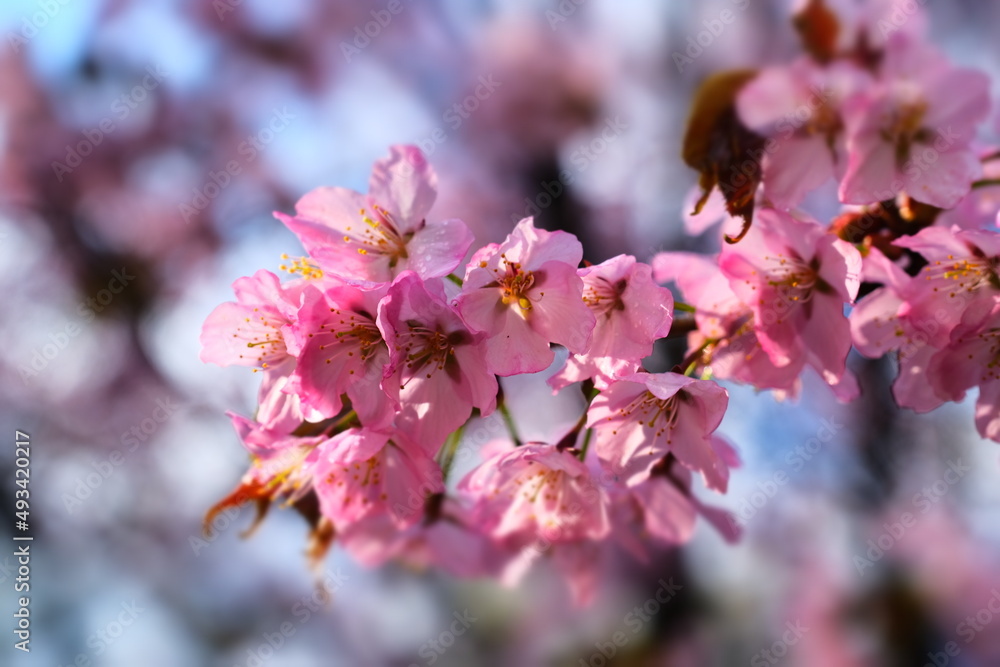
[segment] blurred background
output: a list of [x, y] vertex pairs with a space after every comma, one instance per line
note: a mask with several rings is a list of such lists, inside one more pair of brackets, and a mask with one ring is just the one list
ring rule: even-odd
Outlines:
[[[248, 462], [223, 411], [252, 414], [257, 382], [247, 369], [207, 366], [198, 361], [200, 324], [215, 305], [231, 298], [230, 283], [263, 267], [276, 272], [280, 253], [302, 254], [296, 240], [271, 216], [314, 187], [335, 184], [365, 191], [371, 164], [394, 143], [417, 143], [441, 178], [435, 215], [465, 219], [481, 244], [502, 239], [517, 219], [534, 213], [542, 226], [576, 232], [593, 263], [625, 251], [647, 261], [658, 249], [716, 250], [716, 233], [693, 239], [683, 232], [684, 202], [697, 176], [680, 162], [680, 145], [692, 92], [704, 75], [719, 69], [782, 62], [799, 52], [786, 1], [714, 0], [692, 3], [627, 0], [417, 0], [321, 2], [317, 0], [3, 0], [0, 11], [0, 425], [32, 434], [32, 654], [12, 649], [13, 580], [18, 566], [10, 548], [0, 551], [5, 623], [0, 661], [4, 665], [210, 666], [305, 665], [984, 665], [1000, 665], [1000, 450], [974, 433], [971, 401], [923, 417], [895, 409], [888, 394], [892, 363], [850, 359], [864, 386], [862, 400], [843, 407], [811, 379], [797, 404], [735, 386], [723, 430], [745, 459], [726, 497], [703, 497], [738, 514], [746, 538], [731, 547], [704, 523], [692, 543], [640, 565], [624, 558], [607, 569], [597, 602], [575, 610], [558, 575], [542, 566], [516, 589], [395, 567], [365, 571], [335, 547], [318, 576], [305, 566], [306, 523], [292, 511], [274, 511], [250, 540], [239, 535], [253, 520], [249, 508], [221, 516], [211, 538], [200, 533], [204, 511], [234, 487]], [[999, 2], [926, 2], [930, 36], [953, 60], [1000, 77]], [[4, 493], [3, 540], [11, 545], [14, 456], [0, 456]], [[512, 408], [526, 431], [546, 391], [529, 381]], [[725, 10], [735, 17], [689, 63], [677, 59]], [[666, 604], [649, 604], [669, 579], [682, 587]], [[316, 602], [317, 585], [333, 591], [330, 603]], [[574, 415], [556, 400], [551, 413]]]

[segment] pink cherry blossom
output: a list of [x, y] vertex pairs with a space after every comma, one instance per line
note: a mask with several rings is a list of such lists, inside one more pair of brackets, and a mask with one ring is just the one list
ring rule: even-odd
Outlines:
[[485, 334], [471, 333], [457, 312], [447, 303], [441, 284], [425, 283], [415, 272], [405, 272], [393, 283], [379, 307], [378, 324], [390, 349], [390, 361], [383, 384], [392, 391], [398, 390], [401, 407], [395, 424], [433, 454], [449, 434], [464, 424], [475, 406], [485, 417], [495, 409], [498, 386], [495, 375], [487, 368]]
[[616, 381], [594, 399], [589, 410], [587, 425], [595, 429], [595, 449], [602, 462], [629, 486], [635, 486], [648, 479], [654, 466], [669, 453], [690, 469], [701, 473], [711, 488], [724, 492], [728, 483], [728, 466], [713, 445], [711, 434], [718, 428], [728, 404], [728, 393], [714, 382], [701, 380], [675, 373], [637, 373]]
[[333, 521], [335, 526], [348, 525], [369, 517], [387, 515], [398, 527], [412, 525], [422, 518], [427, 497], [443, 491], [443, 482], [440, 468], [421, 448], [414, 445], [402, 433], [351, 428], [319, 446], [313, 473], [314, 485], [323, 515]]
[[253, 366], [262, 369], [273, 368], [293, 359], [286, 348], [287, 326], [295, 319], [304, 282], [296, 281], [283, 285], [275, 274], [262, 269], [250, 277], [239, 278], [232, 285], [238, 301], [223, 303], [213, 310], [204, 323], [200, 338], [202, 346], [201, 360], [223, 366], [234, 365]]
[[994, 299], [992, 305], [982, 301], [968, 309], [963, 316], [961, 323], [952, 331], [950, 344], [933, 357], [929, 365], [927, 377], [944, 400], [960, 401], [964, 398], [966, 390], [975, 387], [980, 388], [975, 410], [975, 420], [978, 431], [984, 437], [1000, 442], [1000, 300]]
[[656, 285], [652, 279], [652, 270], [649, 265], [637, 262], [633, 256], [620, 255], [601, 264], [580, 269], [578, 273], [584, 282], [583, 300], [597, 318], [592, 340], [585, 354], [570, 355], [565, 367], [549, 383], [556, 387], [597, 377], [601, 387], [616, 377], [637, 371], [640, 361], [652, 353], [654, 341], [667, 335], [672, 321], [673, 299], [669, 291]]
[[951, 331], [960, 321], [963, 313], [978, 301], [989, 301], [1000, 292], [1000, 278], [997, 273], [1000, 262], [1000, 233], [986, 230], [928, 227], [915, 235], [897, 239], [895, 245], [907, 248], [923, 256], [929, 262], [908, 285], [904, 295], [905, 303], [899, 313], [912, 329], [925, 332], [929, 343], [935, 347], [942, 347], [948, 343]]
[[309, 417], [320, 417], [307, 406], [303, 406], [299, 396], [289, 389], [290, 376], [295, 366], [295, 341], [291, 333], [304, 289], [313, 289], [307, 281], [299, 279], [282, 284], [275, 274], [261, 269], [252, 276], [239, 279], [232, 285], [238, 301], [220, 304], [206, 319], [201, 334], [201, 360], [225, 366], [232, 365], [256, 366], [255, 372], [261, 369], [263, 378], [258, 395], [259, 403], [257, 420], [272, 430], [290, 432]]
[[455, 219], [429, 223], [426, 218], [436, 198], [436, 175], [418, 148], [412, 146], [392, 146], [389, 157], [375, 162], [367, 195], [338, 187], [320, 187], [302, 197], [297, 204], [295, 216], [275, 213], [299, 238], [309, 254], [323, 270], [350, 281], [388, 282], [405, 270], [413, 270], [424, 278], [447, 275], [460, 264], [473, 240], [471, 233], [462, 221]]
[[869, 75], [847, 62], [838, 62], [824, 67], [811, 59], [803, 57], [790, 65], [765, 68], [740, 91], [737, 102], [740, 119], [748, 128], [768, 138], [762, 160], [764, 195], [771, 204], [780, 209], [789, 209], [799, 204], [807, 194], [832, 178], [841, 178], [847, 166], [846, 142], [841, 107], [844, 101], [871, 83]]
[[805, 366], [805, 357], [799, 357], [782, 366], [775, 365], [764, 351], [755, 332], [753, 310], [742, 302], [730, 286], [728, 278], [720, 271], [717, 259], [691, 253], [667, 252], [657, 254], [653, 260], [654, 277], [659, 282], [675, 282], [685, 302], [695, 308], [694, 316], [697, 328], [688, 335], [688, 347], [692, 350], [705, 349], [700, 359], [716, 379], [727, 379], [749, 384], [761, 389], [772, 389], [791, 396], [797, 395], [799, 388], [799, 377]]
[[844, 312], [844, 304], [853, 302], [860, 285], [861, 256], [854, 247], [830, 234], [817, 224], [798, 220], [787, 214], [770, 209], [758, 211], [753, 228], [739, 244], [727, 246], [720, 255], [719, 265], [729, 279], [732, 289], [754, 314], [754, 328], [762, 347], [775, 365], [784, 366], [802, 357], [819, 372], [830, 385], [838, 385], [845, 378], [846, 360], [851, 344], [849, 325]]
[[249, 500], [253, 496], [271, 499], [286, 495], [292, 501], [303, 496], [312, 488], [313, 466], [316, 460], [316, 447], [327, 438], [320, 436], [299, 437], [269, 428], [265, 425], [233, 413], [228, 413], [242, 444], [251, 455], [252, 465], [241, 481], [241, 487]]
[[[627, 489], [640, 512], [644, 533], [665, 544], [674, 545], [686, 543], [692, 537], [698, 515], [704, 516], [723, 536], [728, 541], [735, 541], [739, 535], [733, 517], [726, 511], [704, 505], [692, 494], [692, 473], [678, 462], [674, 455], [668, 455], [655, 465], [649, 478], [643, 482]], [[713, 447], [728, 467], [736, 467], [740, 465], [739, 457], [731, 446], [719, 436], [712, 435]]]
[[492, 371], [501, 376], [542, 371], [552, 363], [554, 356], [549, 343], [563, 344], [572, 353], [583, 354], [589, 346], [596, 319], [583, 300], [583, 282], [575, 271], [582, 258], [582, 246], [574, 236], [562, 231], [550, 232], [535, 228], [531, 217], [521, 221], [502, 244], [486, 247], [476, 254], [467, 269], [463, 290], [456, 301], [459, 312], [472, 329], [487, 333], [487, 362]]
[[540, 539], [549, 542], [571, 542], [577, 540], [599, 540], [608, 535], [610, 529], [607, 495], [573, 451], [542, 444], [528, 444], [517, 448], [498, 452], [464, 478], [459, 487], [461, 493], [473, 503], [472, 516], [475, 524], [495, 539], [519, 545], [531, 544]]
[[334, 417], [342, 410], [344, 393], [348, 396], [362, 423], [374, 429], [390, 423], [395, 410], [398, 391], [386, 393], [381, 386], [384, 369], [389, 360], [388, 348], [376, 323], [378, 304], [386, 292], [386, 287], [365, 290], [350, 286], [336, 286], [323, 291], [311, 286], [303, 291], [303, 303], [292, 329], [294, 339], [300, 350], [294, 374], [295, 390], [305, 403], [326, 418]]
[[919, 201], [942, 208], [952, 208], [970, 191], [971, 185], [982, 173], [980, 162], [970, 145], [979, 123], [986, 119], [990, 109], [989, 80], [981, 71], [952, 67], [941, 54], [918, 39], [903, 33], [896, 33], [889, 38], [881, 68], [881, 82], [864, 95], [845, 105], [844, 111], [848, 132], [849, 163], [840, 187], [840, 198], [844, 203], [865, 204], [890, 199], [903, 190]]

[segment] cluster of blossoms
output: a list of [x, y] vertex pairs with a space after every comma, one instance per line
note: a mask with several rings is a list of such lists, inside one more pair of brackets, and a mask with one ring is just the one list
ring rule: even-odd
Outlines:
[[[724, 494], [738, 455], [717, 433], [729, 396], [714, 380], [735, 381], [794, 398], [809, 367], [845, 402], [862, 392], [846, 361], [852, 348], [874, 358], [896, 351], [901, 371], [893, 389], [899, 405], [924, 412], [980, 386], [976, 421], [982, 435], [1000, 441], [1000, 234], [995, 230], [1000, 152], [976, 144], [976, 130], [990, 111], [986, 76], [952, 66], [921, 39], [919, 19], [885, 32], [863, 16], [847, 21], [813, 0], [795, 17], [810, 54], [791, 64], [712, 81], [696, 103], [684, 158], [702, 172], [703, 191], [689, 224], [698, 232], [727, 213], [742, 216], [744, 229], [715, 256], [660, 252], [648, 266], [625, 254], [596, 265], [583, 262], [582, 244], [568, 232], [539, 230], [528, 217], [501, 242], [470, 251], [474, 240], [463, 221], [428, 218], [436, 195], [436, 176], [417, 148], [398, 146], [374, 167], [367, 195], [339, 188], [319, 188], [299, 200], [294, 215], [276, 214], [301, 241], [308, 255], [285, 264], [289, 281], [263, 270], [234, 284], [237, 301], [220, 305], [207, 319], [202, 335], [204, 361], [253, 367], [263, 378], [255, 417], [231, 416], [253, 463], [235, 492], [217, 506], [285, 499], [313, 520], [316, 556], [335, 541], [361, 562], [373, 566], [395, 558], [460, 574], [514, 581], [542, 556], [558, 563], [578, 601], [593, 595], [601, 560], [617, 548], [645, 558], [652, 544], [683, 544], [700, 514], [732, 540], [737, 534], [727, 513], [702, 505], [692, 491], [697, 476], [707, 488]], [[459, 480], [450, 475], [467, 425], [498, 410], [511, 425], [498, 378], [544, 371], [564, 359], [548, 381], [554, 391], [576, 385], [586, 404], [576, 425], [549, 442], [520, 442], [515, 429], [480, 448], [476, 467]], [[671, 372], [650, 373], [641, 365], [658, 339], [688, 334], [689, 352]], [[842, 213], [824, 225], [798, 207], [836, 178]], [[660, 285], [673, 282], [685, 304]]]
[[[652, 267], [626, 255], [581, 268], [583, 249], [574, 235], [537, 229], [530, 218], [522, 220], [502, 243], [479, 248], [457, 276], [473, 240], [462, 221], [427, 218], [435, 198], [436, 177], [418, 149], [401, 145], [375, 164], [367, 195], [338, 188], [320, 188], [301, 198], [294, 216], [277, 214], [309, 252], [281, 267], [294, 277], [284, 282], [266, 269], [235, 282], [236, 301], [220, 305], [207, 319], [202, 333], [203, 361], [249, 366], [263, 375], [256, 417], [231, 416], [254, 462], [237, 490], [216, 509], [251, 500], [267, 503], [280, 498], [312, 509], [320, 541], [335, 541], [367, 565], [399, 557], [466, 575], [488, 575], [513, 580], [537, 557], [550, 556], [562, 565], [579, 600], [587, 599], [594, 587], [594, 558], [615, 544], [628, 544], [639, 557], [650, 540], [674, 545], [689, 539], [699, 512], [733, 535], [721, 512], [703, 507], [692, 494], [693, 475], [700, 474], [710, 488], [724, 493], [736, 453], [715, 432], [726, 409], [729, 395], [714, 382], [675, 372], [646, 373], [640, 363], [670, 330], [674, 305], [670, 291], [654, 283]], [[466, 423], [505, 408], [498, 378], [543, 371], [555, 364], [555, 346], [566, 348], [567, 362], [550, 380], [554, 390], [576, 384], [588, 403], [577, 424], [552, 443], [519, 442], [515, 431], [482, 447], [482, 463], [460, 480], [449, 478]]]
[[[966, 389], [981, 387], [975, 420], [982, 436], [1000, 441], [1000, 378], [994, 368], [1000, 368], [1000, 233], [996, 231], [1000, 206], [1000, 150], [977, 140], [977, 130], [990, 115], [989, 78], [979, 72], [954, 66], [925, 40], [925, 19], [913, 3], [869, 3], [867, 12], [834, 12], [819, 0], [808, 0], [795, 18], [808, 52], [794, 62], [728, 77], [725, 103], [732, 112], [708, 127], [690, 127], [688, 140], [697, 147], [698, 132], [713, 141], [736, 138], [742, 149], [691, 164], [703, 171], [702, 190], [687, 221], [689, 231], [700, 234], [728, 214], [743, 217], [743, 232], [727, 240], [717, 257], [664, 252], [652, 260], [657, 281], [673, 281], [695, 312], [696, 330], [688, 335], [693, 357], [712, 376], [796, 396], [804, 367], [815, 369], [843, 402], [856, 398], [861, 390], [845, 363], [852, 348], [873, 359], [895, 352], [900, 369], [893, 391], [898, 405], [923, 412], [963, 397]], [[822, 196], [834, 182], [841, 213], [825, 224], [804, 213], [805, 206], [830, 207]], [[700, 111], [721, 103], [717, 79]]]

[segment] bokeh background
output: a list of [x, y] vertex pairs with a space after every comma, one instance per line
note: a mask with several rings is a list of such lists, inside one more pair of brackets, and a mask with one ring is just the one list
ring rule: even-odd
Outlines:
[[[798, 51], [786, 1], [712, 0], [697, 3], [632, 0], [397, 0], [395, 14], [381, 13], [391, 2], [295, 0], [3, 0], [0, 10], [0, 414], [9, 450], [0, 460], [4, 491], [2, 540], [12, 545], [13, 430], [32, 435], [32, 654], [12, 650], [11, 617], [16, 562], [7, 546], [0, 550], [0, 579], [4, 590], [2, 664], [142, 666], [359, 665], [998, 665], [1000, 649], [1000, 451], [973, 431], [971, 401], [923, 417], [896, 410], [888, 394], [892, 363], [850, 359], [865, 389], [858, 403], [841, 407], [813, 380], [797, 404], [735, 386], [723, 430], [745, 459], [726, 497], [704, 498], [740, 513], [746, 537], [733, 547], [703, 524], [692, 543], [639, 564], [625, 559], [607, 571], [595, 605], [575, 610], [556, 573], [542, 566], [518, 589], [394, 567], [368, 572], [335, 548], [317, 575], [305, 567], [305, 523], [293, 511], [273, 512], [253, 538], [239, 538], [252, 519], [250, 510], [225, 515], [210, 538], [200, 533], [204, 511], [234, 486], [248, 463], [223, 410], [252, 413], [256, 380], [246, 369], [209, 367], [198, 361], [200, 324], [237, 277], [278, 265], [280, 252], [301, 253], [294, 238], [272, 217], [314, 186], [334, 184], [365, 190], [371, 163], [395, 143], [418, 143], [441, 177], [436, 215], [466, 219], [481, 243], [500, 240], [523, 214], [579, 235], [594, 263], [624, 251], [648, 260], [659, 249], [714, 250], [716, 236], [686, 237], [682, 206], [696, 178], [678, 157], [688, 105], [698, 81], [717, 69], [783, 62]], [[1000, 77], [1000, 2], [927, 2], [929, 36], [956, 61]], [[736, 18], [683, 69], [673, 59], [725, 9]], [[548, 394], [530, 381], [516, 391], [515, 416], [530, 433]], [[643, 607], [669, 578], [683, 587], [669, 602], [636, 622], [635, 606]], [[337, 582], [329, 605], [308, 603], [322, 579]], [[455, 614], [475, 619], [461, 636], [448, 635]], [[573, 405], [556, 401], [544, 411], [573, 420]], [[828, 196], [810, 202], [820, 217], [834, 214]], [[894, 527], [907, 512], [916, 519], [902, 531]]]

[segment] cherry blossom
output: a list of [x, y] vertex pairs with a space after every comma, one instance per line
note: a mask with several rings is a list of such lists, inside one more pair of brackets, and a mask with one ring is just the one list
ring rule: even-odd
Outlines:
[[365, 290], [350, 286], [337, 286], [323, 292], [311, 286], [303, 291], [303, 303], [296, 322], [291, 328], [294, 339], [300, 350], [294, 374], [295, 389], [305, 403], [325, 418], [335, 417], [343, 407], [342, 397], [346, 394], [365, 425], [375, 428], [387, 425], [391, 420], [397, 404], [398, 392], [385, 392], [380, 385], [389, 356], [388, 348], [376, 323], [378, 305], [387, 291], [387, 287]]
[[275, 274], [261, 269], [252, 276], [237, 279], [232, 285], [238, 301], [222, 303], [206, 319], [201, 333], [202, 361], [224, 366], [233, 365], [253, 366], [262, 369], [273, 368], [293, 359], [286, 347], [287, 327], [295, 318], [304, 284], [300, 282], [283, 285]]
[[860, 285], [861, 256], [854, 247], [828, 233], [818, 224], [798, 220], [785, 213], [766, 209], [759, 212], [754, 227], [740, 244], [727, 246], [719, 257], [719, 266], [729, 279], [732, 289], [753, 312], [755, 330], [762, 347], [775, 365], [783, 366], [803, 357], [832, 385], [839, 385], [845, 376], [847, 355], [851, 345], [849, 326], [844, 310], [844, 304], [853, 302]]
[[595, 317], [583, 300], [583, 281], [575, 272], [582, 258], [582, 246], [576, 238], [564, 232], [550, 232], [535, 228], [531, 217], [521, 221], [502, 244], [489, 246], [476, 253], [467, 268], [463, 289], [457, 300], [457, 307], [463, 318], [473, 330], [487, 333], [487, 364], [494, 373], [503, 376], [541, 371], [552, 363], [554, 355], [548, 344], [557, 342], [578, 355], [587, 351], [596, 322]]
[[713, 447], [711, 435], [719, 426], [728, 404], [728, 393], [714, 382], [701, 380], [676, 373], [637, 373], [618, 380], [596, 398], [590, 408], [586, 423], [596, 431], [595, 449], [604, 464], [631, 487], [648, 479], [655, 464], [669, 453], [674, 454], [681, 463], [702, 475], [711, 488], [724, 492], [728, 482], [728, 467]]
[[460, 484], [460, 491], [473, 502], [473, 521], [495, 539], [525, 545], [541, 538], [551, 542], [603, 539], [609, 532], [608, 499], [587, 468], [572, 451], [541, 444], [529, 444], [497, 453], [468, 475]]
[[433, 453], [449, 434], [467, 421], [474, 406], [486, 417], [495, 409], [498, 387], [496, 379], [486, 364], [485, 334], [471, 333], [456, 311], [446, 303], [440, 284], [424, 283], [416, 273], [406, 271], [393, 283], [379, 307], [378, 324], [388, 344], [391, 357], [383, 385], [399, 393], [401, 408], [395, 423]]
[[654, 341], [667, 335], [672, 322], [673, 300], [668, 290], [659, 287], [652, 281], [652, 270], [649, 265], [637, 262], [634, 257], [621, 255], [594, 266], [583, 268], [578, 271], [584, 283], [583, 300], [597, 318], [592, 340], [585, 354], [570, 355], [566, 366], [554, 380], [553, 385], [559, 386], [597, 377], [602, 387], [619, 375], [634, 373], [643, 358], [651, 355]]
[[1000, 265], [1000, 233], [984, 230], [962, 230], [955, 228], [929, 227], [916, 234], [896, 240], [895, 245], [907, 248], [923, 256], [927, 263], [910, 285], [900, 315], [911, 327], [926, 332], [930, 344], [940, 348], [947, 343], [952, 330], [959, 322], [964, 311], [981, 300], [990, 300], [1000, 292], [998, 269]]
[[436, 198], [436, 175], [418, 148], [411, 146], [393, 146], [388, 157], [375, 163], [367, 195], [337, 187], [317, 188], [297, 202], [295, 216], [275, 213], [299, 238], [309, 254], [324, 270], [348, 280], [387, 282], [405, 270], [413, 270], [424, 278], [447, 275], [460, 264], [473, 240], [471, 233], [462, 221], [455, 219], [429, 223], [426, 218]]
[[805, 366], [805, 357], [799, 357], [782, 366], [776, 365], [766, 353], [757, 337], [752, 309], [740, 299], [732, 289], [728, 279], [720, 270], [716, 258], [681, 252], [657, 253], [652, 262], [655, 279], [659, 282], [675, 282], [685, 302], [694, 307], [694, 317], [697, 328], [688, 335], [688, 347], [692, 350], [701, 350], [696, 359], [718, 379], [730, 379], [764, 389], [775, 389], [782, 393], [794, 396], [798, 393], [799, 377]]
[[371, 516], [386, 515], [398, 526], [412, 525], [421, 519], [426, 498], [443, 490], [441, 471], [432, 459], [419, 447], [414, 446], [401, 432], [377, 431], [365, 428], [347, 430], [319, 446], [313, 472], [315, 488], [323, 514], [334, 522], [334, 526], [349, 525]]
[[978, 126], [989, 114], [989, 80], [981, 71], [952, 67], [941, 54], [918, 39], [901, 32], [889, 37], [881, 67], [879, 83], [844, 106], [843, 111], [847, 127], [849, 160], [840, 189], [841, 200], [846, 203], [863, 204], [889, 199], [904, 190], [919, 201], [942, 208], [952, 208], [970, 191], [972, 182], [982, 174], [981, 165], [970, 145]]
[[738, 110], [742, 121], [746, 126], [769, 139], [762, 160], [764, 195], [773, 206], [782, 209], [789, 209], [799, 204], [807, 194], [832, 178], [841, 179], [847, 166], [847, 152], [842, 111], [844, 102], [871, 84], [868, 75], [852, 64], [839, 62], [828, 66], [822, 66], [807, 58], [801, 58], [790, 65], [766, 68], [741, 90], [738, 100]]
[[963, 400], [966, 390], [978, 386], [979, 392], [975, 409], [975, 423], [980, 434], [985, 438], [1000, 442], [1000, 366], [1000, 303], [995, 301], [991, 306], [981, 303], [966, 310], [960, 323], [952, 332], [949, 345], [936, 353], [929, 364], [927, 377], [943, 400], [958, 401]]

